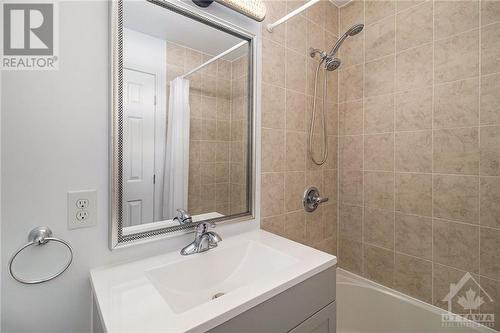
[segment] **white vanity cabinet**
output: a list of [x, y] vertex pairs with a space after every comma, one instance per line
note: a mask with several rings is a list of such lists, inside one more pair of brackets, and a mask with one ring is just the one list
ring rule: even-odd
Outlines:
[[273, 333], [335, 333], [336, 329], [335, 294], [335, 266], [323, 271], [239, 315], [207, 332], [214, 333], [242, 333], [246, 332]]
[[327, 306], [321, 310], [289, 332], [294, 333], [336, 333], [336, 305], [334, 301]]

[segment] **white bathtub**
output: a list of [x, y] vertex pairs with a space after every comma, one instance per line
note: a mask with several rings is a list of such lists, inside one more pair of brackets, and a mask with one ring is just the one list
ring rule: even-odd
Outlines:
[[472, 324], [477, 327], [443, 327], [440, 315], [448, 313], [439, 308], [410, 297], [341, 269], [337, 269], [337, 333], [444, 333], [498, 333], [497, 331], [466, 321], [468, 324]]

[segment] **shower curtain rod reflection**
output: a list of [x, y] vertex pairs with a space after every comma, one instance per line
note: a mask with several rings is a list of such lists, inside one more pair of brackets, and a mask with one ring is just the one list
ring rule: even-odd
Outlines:
[[200, 65], [186, 73], [180, 76], [180, 78], [184, 78], [194, 73], [200, 69], [221, 58], [239, 48], [244, 45], [248, 43], [248, 41], [242, 41], [229, 49], [210, 59], [204, 63]]
[[321, 0], [310, 0], [304, 4], [291, 12], [280, 19], [271, 24], [268, 24], [266, 28], [268, 32], [272, 33], [274, 28], [278, 26], [307, 9], [308, 8], [319, 2]]

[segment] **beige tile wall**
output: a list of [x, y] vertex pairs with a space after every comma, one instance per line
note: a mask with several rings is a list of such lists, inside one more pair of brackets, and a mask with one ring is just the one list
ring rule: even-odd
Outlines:
[[[266, 24], [280, 18], [302, 3], [299, 1], [269, 1], [267, 18], [263, 23], [262, 108], [262, 129], [261, 228], [331, 253], [336, 253], [337, 227], [337, 78], [338, 72], [328, 73], [328, 100], [326, 106], [328, 131], [329, 155], [326, 165], [319, 167], [311, 163], [307, 153], [307, 133], [310, 122], [314, 84], [314, 73], [317, 62], [309, 57], [307, 51], [311, 47], [324, 49], [328, 45], [333, 45], [338, 32], [338, 9], [328, 1], [322, 1], [269, 33], [265, 29]], [[330, 201], [313, 213], [305, 213], [302, 206], [302, 198], [306, 186], [317, 186], [322, 195], [329, 197]], [[321, 133], [322, 124], [318, 116], [317, 133]], [[319, 134], [314, 138], [315, 142], [323, 140]], [[320, 157], [321, 151], [317, 150], [315, 154]]]
[[[365, 23], [364, 33], [347, 40], [340, 53], [343, 65], [339, 72], [339, 218], [338, 254], [340, 266], [437, 306], [447, 307], [442, 300], [449, 290], [449, 284], [458, 281], [466, 271], [473, 273], [496, 302], [483, 304], [481, 311], [493, 311], [500, 317], [500, 1], [356, 1], [340, 9], [339, 29], [341, 33], [355, 23]], [[284, 180], [273, 174], [276, 182]]]
[[[191, 115], [190, 144], [190, 167], [188, 197], [188, 209], [191, 214], [197, 214], [216, 211], [222, 214], [235, 214], [247, 211], [247, 145], [248, 139], [247, 134], [248, 116], [247, 112], [248, 78], [248, 56], [244, 55], [232, 61], [220, 59], [188, 77], [190, 81], [190, 101]], [[167, 82], [205, 62], [213, 56], [178, 44], [167, 42]]]
[[229, 174], [230, 178], [229, 185], [229, 213], [234, 214], [242, 213], [248, 211], [247, 198], [247, 184], [248, 176], [247, 172], [248, 132], [248, 55], [244, 55], [231, 62], [232, 74], [231, 117], [230, 122], [231, 132], [230, 141]]

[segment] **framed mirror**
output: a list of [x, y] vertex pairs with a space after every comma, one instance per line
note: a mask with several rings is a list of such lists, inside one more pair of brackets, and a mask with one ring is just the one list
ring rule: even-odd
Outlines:
[[[252, 220], [254, 209], [255, 140], [254, 130], [256, 42], [254, 34], [203, 12], [181, 1], [133, 0], [121, 0], [112, 2], [112, 48], [113, 58], [111, 79], [113, 95], [112, 104], [112, 155], [110, 248], [114, 248], [165, 236], [171, 233], [189, 230], [199, 222], [209, 220], [213, 222]], [[192, 217], [187, 219], [183, 211]]]

